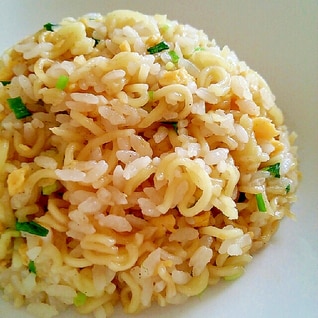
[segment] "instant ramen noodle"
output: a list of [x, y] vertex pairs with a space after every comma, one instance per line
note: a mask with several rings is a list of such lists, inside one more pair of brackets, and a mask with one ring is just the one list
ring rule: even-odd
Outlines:
[[0, 181], [0, 281], [3, 297], [38, 317], [49, 318], [73, 306], [79, 313], [101, 318], [111, 315], [117, 303], [121, 303], [126, 313], [136, 313], [156, 303], [162, 306], [182, 303], [222, 280], [234, 280], [242, 275], [253, 254], [268, 242], [284, 216], [291, 216], [290, 207], [295, 198], [298, 176], [293, 134], [289, 134], [273, 95], [265, 81], [242, 61], [226, 46], [221, 48], [203, 32], [160, 15], [148, 16], [134, 11], [115, 11], [105, 15], [89, 14], [77, 19], [67, 18], [57, 24], [48, 22], [36, 33], [20, 42], [4, 53], [0, 62]]

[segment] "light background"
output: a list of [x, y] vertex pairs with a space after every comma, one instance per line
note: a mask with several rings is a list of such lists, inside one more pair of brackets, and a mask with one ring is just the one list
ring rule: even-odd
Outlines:
[[[178, 317], [182, 318], [207, 317], [225, 318], [230, 317], [256, 317], [260, 318], [277, 317], [285, 318], [318, 317], [318, 141], [318, 101], [318, 1], [312, 0], [249, 0], [209, 0], [184, 1], [170, 0], [121, 1], [91, 0], [0, 0], [0, 52], [27, 35], [35, 32], [48, 22], [59, 22], [63, 17], [70, 16], [77, 17], [89, 12], [99, 12], [104, 14], [115, 9], [133, 9], [148, 14], [167, 14], [170, 19], [175, 19], [182, 23], [187, 23], [203, 30], [221, 46], [226, 44], [237, 53], [240, 59], [245, 60], [249, 66], [256, 70], [266, 79], [277, 99], [277, 104], [283, 109], [288, 127], [299, 135], [297, 142], [303, 178], [298, 194], [298, 202], [292, 207], [297, 217], [297, 222], [286, 219], [282, 222], [280, 229], [268, 246], [254, 257], [253, 262], [247, 266], [246, 274], [235, 282], [222, 284], [208, 290], [200, 297], [195, 298], [184, 305], [164, 308], [155, 307], [135, 317], [139, 318]], [[0, 300], [0, 317], [7, 318], [29, 317], [25, 312], [15, 310], [9, 305]], [[119, 309], [113, 318], [126, 317]], [[61, 317], [74, 317], [70, 313]]]

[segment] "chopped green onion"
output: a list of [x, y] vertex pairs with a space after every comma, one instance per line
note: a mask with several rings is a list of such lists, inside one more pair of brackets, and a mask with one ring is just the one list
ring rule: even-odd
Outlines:
[[2, 85], [5, 86], [10, 84], [11, 82], [12, 81], [7, 81], [3, 80], [5, 81], [1, 81]]
[[154, 98], [154, 91], [148, 91], [149, 100], [153, 100]]
[[58, 182], [57, 181], [52, 184], [47, 185], [42, 187], [42, 194], [45, 195], [49, 195], [57, 191], [58, 189], [59, 191], [60, 186]]
[[36, 274], [36, 269], [35, 264], [33, 260], [30, 260], [28, 266], [29, 271], [32, 273]]
[[29, 221], [31, 222], [16, 222], [16, 230], [25, 232], [39, 236], [46, 237], [49, 232], [49, 230], [37, 223], [33, 221]]
[[179, 57], [175, 51], [173, 50], [172, 50], [168, 52], [169, 56], [170, 54], [171, 60], [174, 64], [178, 63], [179, 59]]
[[290, 184], [288, 184], [285, 189], [287, 195], [289, 193], [291, 188]]
[[53, 31], [55, 30], [53, 28], [59, 25], [57, 24], [47, 23], [44, 25], [42, 26], [48, 31], [54, 32]]
[[92, 39], [95, 41], [94, 46], [95, 47], [99, 44], [100, 40], [95, 38]]
[[147, 49], [147, 52], [151, 54], [159, 53], [160, 52], [164, 50], [169, 49], [169, 46], [163, 41], [159, 43], [154, 46]]
[[74, 297], [73, 302], [76, 307], [78, 307], [84, 305], [87, 299], [87, 296], [83, 293], [82, 292], [78, 292], [76, 296]]
[[170, 27], [170, 25], [166, 24], [160, 27], [160, 31], [163, 33], [167, 31]]
[[17, 119], [22, 119], [31, 115], [31, 113], [23, 102], [20, 96], [15, 98], [11, 98], [7, 99], [9, 106], [14, 113]]
[[205, 49], [201, 47], [197, 47], [193, 50], [196, 52], [197, 51], [201, 51], [205, 50]]
[[267, 167], [263, 168], [263, 170], [270, 172], [270, 174], [276, 178], [280, 178], [280, 164], [278, 161], [278, 163], [271, 165]]
[[59, 90], [64, 90], [66, 87], [69, 81], [69, 77], [65, 75], [60, 75], [58, 79], [56, 84], [56, 88], [61, 89]]
[[262, 212], [266, 212], [266, 210], [267, 212], [265, 203], [262, 193], [257, 193], [256, 196], [257, 206], [259, 211]]
[[160, 123], [167, 125], [171, 125], [176, 133], [178, 134], [178, 122], [172, 121], [164, 121]]

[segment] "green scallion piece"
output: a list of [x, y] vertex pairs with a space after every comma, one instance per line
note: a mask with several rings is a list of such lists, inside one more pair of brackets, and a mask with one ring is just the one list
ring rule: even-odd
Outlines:
[[76, 296], [75, 296], [73, 300], [73, 304], [77, 307], [84, 305], [87, 299], [87, 298], [86, 294], [82, 293], [83, 292], [78, 292]]
[[291, 189], [291, 185], [289, 184], [288, 184], [285, 189], [287, 195], [289, 193]]
[[60, 185], [57, 181], [52, 184], [47, 185], [42, 187], [42, 194], [45, 195], [49, 195], [55, 192], [60, 189]]
[[99, 44], [100, 40], [95, 38], [92, 39], [95, 41], [94, 46], [95, 47]]
[[44, 237], [49, 233], [49, 230], [37, 223], [33, 221], [29, 221], [31, 222], [16, 222], [16, 230], [25, 232], [39, 236]]
[[164, 50], [169, 49], [169, 46], [163, 41], [159, 43], [154, 46], [147, 49], [147, 52], [151, 54], [159, 53], [160, 52]]
[[200, 51], [206, 50], [205, 49], [201, 47], [197, 47], [194, 49], [195, 52]]
[[179, 58], [179, 57], [177, 53], [173, 50], [172, 50], [167, 53], [170, 55], [172, 63], [176, 64], [177, 62], [178, 64]]
[[9, 81], [3, 80], [5, 81], [0, 81], [4, 87], [5, 86], [11, 84], [11, 81]]
[[167, 31], [170, 27], [170, 25], [166, 24], [160, 27], [161, 34], [162, 33], [163, 33]]
[[23, 102], [21, 98], [22, 97], [14, 97], [16, 98], [11, 98], [7, 99], [7, 101], [11, 110], [13, 111], [17, 119], [22, 119], [31, 115], [31, 113]]
[[263, 168], [263, 170], [270, 172], [271, 175], [276, 178], [280, 178], [280, 164], [278, 161], [278, 163], [271, 165], [267, 167]]
[[65, 75], [60, 75], [56, 83], [56, 87], [57, 89], [64, 90], [66, 87], [69, 81], [69, 77]]
[[28, 266], [29, 271], [32, 273], [36, 274], [36, 268], [35, 264], [33, 260], [30, 260]]
[[175, 132], [178, 134], [178, 122], [174, 121], [162, 121], [164, 122], [160, 122], [163, 124], [172, 126]]
[[148, 91], [149, 100], [152, 101], [154, 98], [154, 91]]
[[267, 211], [264, 199], [262, 193], [258, 193], [254, 196], [256, 196], [257, 206], [259, 211], [261, 212], [265, 212]]
[[54, 31], [54, 27], [58, 26], [58, 24], [47, 23], [42, 26], [48, 31], [54, 32], [52, 31]]

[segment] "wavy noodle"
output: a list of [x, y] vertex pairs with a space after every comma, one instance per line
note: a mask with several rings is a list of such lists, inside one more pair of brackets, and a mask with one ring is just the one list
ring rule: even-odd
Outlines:
[[156, 170], [154, 166], [150, 164], [145, 168], [139, 171], [138, 174], [133, 177], [129, 180], [126, 181], [125, 184], [123, 191], [124, 193], [128, 195], [132, 194], [141, 183], [149, 178]]
[[[127, 101], [123, 101], [133, 107], [138, 108], [143, 106], [147, 103], [149, 99], [148, 90], [148, 85], [146, 84], [133, 84], [129, 85], [125, 85], [125, 91], [127, 94]], [[137, 97], [133, 96], [135, 95], [139, 96]]]
[[54, 64], [54, 61], [50, 59], [45, 58], [41, 58], [37, 60], [34, 65], [34, 73], [37, 77], [37, 79], [41, 81], [46, 87], [54, 87], [56, 83], [56, 79], [52, 78], [46, 74], [46, 70]]
[[169, 97], [169, 95], [174, 95], [177, 97], [177, 101], [184, 101], [184, 105], [182, 110], [178, 110], [170, 109], [178, 112], [178, 119], [182, 119], [189, 115], [193, 101], [193, 97], [189, 89], [183, 85], [177, 84], [171, 84], [171, 85], [163, 87], [155, 91], [154, 94], [153, 98], [154, 100], [158, 100], [164, 97], [166, 97], [165, 98], [167, 102], [167, 97]]
[[73, 257], [67, 254], [63, 254], [63, 260], [65, 263], [67, 265], [73, 268], [83, 268], [91, 266], [93, 263], [88, 260], [84, 258], [79, 258]]
[[93, 251], [89, 249], [84, 249], [83, 256], [88, 260], [95, 264], [100, 265], [105, 265], [112, 270], [116, 271], [123, 271], [128, 269], [132, 267], [136, 262], [138, 258], [138, 247], [133, 244], [128, 244], [126, 248], [120, 248], [117, 253], [112, 256], [108, 252], [104, 254], [102, 253]]
[[140, 306], [140, 301], [141, 291], [139, 286], [138, 285], [132, 278], [128, 273], [124, 272], [120, 275], [120, 277], [127, 286], [122, 290], [121, 295], [123, 302], [123, 306], [126, 313], [132, 313], [137, 312]]
[[228, 71], [229, 67], [229, 65], [223, 57], [218, 53], [211, 52], [204, 50], [200, 50], [193, 53], [190, 59], [195, 65], [201, 69], [201, 71], [206, 67], [213, 65], [215, 66], [219, 66], [223, 68], [227, 71]]
[[224, 266], [220, 267], [214, 266], [208, 266], [208, 270], [209, 270], [211, 276], [226, 277], [230, 277], [239, 275], [240, 277], [242, 274], [242, 273], [244, 270], [242, 266]]
[[4, 259], [7, 255], [8, 251], [10, 251], [10, 246], [12, 242], [11, 239], [16, 237], [20, 237], [20, 232], [12, 230], [7, 230], [1, 234], [0, 241], [0, 260]]
[[108, 132], [102, 135], [95, 138], [90, 139], [86, 146], [83, 147], [78, 156], [79, 160], [83, 158], [83, 159], [87, 158], [90, 152], [91, 151], [95, 148], [102, 145], [109, 143], [117, 139], [118, 138], [129, 136], [130, 134], [134, 133], [134, 129], [127, 129], [125, 130]]
[[177, 290], [181, 293], [186, 295], [187, 296], [192, 296], [197, 295], [204, 291], [208, 285], [209, 272], [207, 268], [205, 268], [202, 273], [198, 276], [193, 277], [187, 284], [183, 285], [177, 285]]
[[165, 101], [161, 100], [160, 100], [158, 104], [148, 115], [148, 116], [143, 119], [138, 126], [140, 128], [144, 128], [148, 127], [155, 122], [159, 121], [161, 120], [166, 109], [167, 104]]
[[23, 136], [17, 131], [15, 131], [14, 136], [14, 146], [17, 153], [22, 156], [28, 158], [32, 158], [38, 155], [42, 150], [45, 142], [45, 137], [46, 139], [45, 133], [43, 129], [39, 129], [41, 130], [38, 130], [38, 134], [35, 142], [33, 146], [32, 147], [26, 146], [28, 145], [23, 144]]
[[228, 74], [224, 69], [224, 68], [216, 66], [208, 66], [201, 70], [201, 71], [198, 78], [198, 86], [201, 87], [208, 87], [213, 83], [217, 83], [223, 80]]
[[[10, 299], [18, 306], [26, 305], [28, 312], [44, 318], [50, 318], [71, 306], [80, 314], [100, 318], [109, 317], [114, 311], [114, 306], [120, 302], [126, 313], [133, 314], [157, 303], [161, 306], [183, 303], [190, 297], [201, 294], [208, 285], [215, 285], [221, 280], [234, 280], [242, 275], [253, 254], [270, 240], [284, 216], [293, 216], [289, 206], [294, 202], [298, 179], [295, 140], [284, 125], [283, 116], [267, 84], [257, 73], [241, 62], [227, 46], [221, 49], [202, 32], [161, 15], [149, 16], [137, 12], [118, 10], [105, 15], [88, 14], [78, 19], [68, 18], [52, 26], [52, 32], [44, 28], [14, 46], [1, 60], [0, 80], [11, 82], [6, 85], [0, 84], [0, 287], [6, 299]], [[44, 237], [16, 229], [16, 223], [33, 221], [49, 231]], [[19, 97], [31, 115], [17, 120], [6, 99]], [[267, 211], [259, 212], [255, 194], [261, 194]], [[164, 41], [168, 47], [153, 54], [149, 50]], [[279, 163], [279, 178], [266, 168]], [[56, 84], [63, 78], [67, 81], [61, 86]]]
[[47, 212], [40, 218], [41, 222], [57, 231], [62, 232], [66, 232], [68, 228], [67, 225], [69, 219], [67, 215], [67, 210], [66, 208], [67, 206], [63, 200], [55, 199], [49, 199], [48, 202], [47, 208]]
[[[190, 182], [194, 184], [198, 188], [202, 190], [202, 195], [198, 198], [196, 203], [191, 207], [188, 206], [191, 204], [190, 200], [194, 191], [188, 191], [188, 193], [178, 205], [179, 210], [182, 215], [190, 217], [195, 215], [201, 212], [207, 207], [213, 193], [211, 181], [206, 171], [202, 169], [199, 165], [189, 159], [185, 158], [179, 158], [174, 154], [170, 154], [164, 158], [158, 168], [157, 173], [157, 177], [161, 178], [161, 173], [170, 183], [174, 178], [174, 173], [180, 166], [184, 166], [189, 177]], [[164, 201], [158, 208], [161, 212], [165, 212], [172, 207]], [[171, 194], [167, 195], [171, 198], [167, 201], [172, 201]], [[170, 189], [172, 188], [176, 189], [175, 183]], [[165, 193], [169, 193], [169, 186], [167, 192]]]
[[31, 205], [24, 206], [16, 210], [15, 214], [19, 221], [24, 221], [28, 219], [27, 217], [28, 215], [32, 215], [37, 214], [40, 210], [39, 206], [36, 204], [29, 204]]
[[104, 130], [100, 128], [97, 124], [95, 124], [91, 118], [88, 118], [82, 114], [76, 111], [72, 110], [71, 109], [70, 116], [70, 117], [78, 122], [81, 126], [86, 128], [92, 133], [95, 135], [99, 136], [104, 134]]
[[170, 265], [168, 261], [167, 264], [165, 262], [161, 262], [158, 266], [158, 274], [161, 279], [165, 282], [166, 288], [165, 286], [166, 292], [166, 296], [168, 299], [174, 297], [176, 294], [176, 286], [172, 279], [172, 278], [167, 269], [166, 265]]
[[9, 141], [3, 138], [0, 138], [0, 171], [2, 171], [5, 164], [6, 163], [9, 149]]
[[86, 301], [85, 304], [77, 308], [77, 311], [83, 315], [91, 313], [95, 310], [97, 309], [104, 304], [110, 303], [112, 297], [110, 296], [112, 295], [105, 294], [105, 295], [98, 297], [91, 298]]

